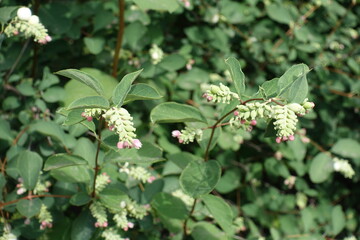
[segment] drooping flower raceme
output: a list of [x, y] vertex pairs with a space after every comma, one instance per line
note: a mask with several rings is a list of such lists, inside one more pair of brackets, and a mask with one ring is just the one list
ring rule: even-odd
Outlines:
[[52, 223], [53, 221], [52, 216], [48, 210], [47, 209], [46, 205], [42, 204], [39, 215], [38, 216], [40, 224], [40, 229], [43, 230], [47, 228], [52, 228]]
[[355, 173], [352, 167], [347, 160], [343, 159], [340, 159], [336, 157], [334, 158], [333, 159], [333, 165], [334, 171], [342, 173], [346, 178], [350, 178], [351, 179], [355, 174]]
[[136, 130], [133, 126], [133, 119], [127, 110], [124, 108], [113, 107], [107, 110], [97, 108], [85, 109], [81, 115], [89, 121], [91, 121], [95, 118], [103, 117], [109, 126], [109, 130], [114, 131], [119, 137], [119, 141], [117, 145], [118, 149], [130, 148], [134, 148], [138, 149], [142, 147], [142, 143], [139, 139], [135, 139], [136, 136], [135, 131]]
[[209, 89], [204, 93], [202, 97], [207, 98], [205, 99], [209, 102], [214, 102], [230, 103], [231, 100], [235, 99], [239, 99], [239, 98], [238, 94], [231, 92], [229, 88], [221, 83], [220, 82], [219, 86], [214, 85], [210, 85]]
[[203, 130], [190, 127], [184, 127], [186, 128], [180, 131], [179, 130], [175, 130], [172, 132], [172, 136], [178, 138], [179, 143], [188, 144], [189, 142], [193, 142], [196, 138], [197, 141], [201, 141], [202, 140]]
[[160, 48], [155, 44], [153, 44], [151, 49], [149, 51], [150, 57], [151, 55], [151, 60], [154, 65], [158, 64], [163, 58], [164, 57], [164, 53], [162, 49]]
[[48, 34], [48, 30], [41, 24], [38, 16], [32, 14], [30, 9], [26, 7], [22, 7], [17, 10], [17, 15], [9, 24], [5, 29], [4, 32], [8, 37], [14, 36], [22, 34], [27, 38], [34, 37], [34, 41], [42, 44], [46, 44], [52, 40]]
[[103, 173], [99, 175], [98, 175], [96, 179], [95, 190], [97, 194], [101, 192], [111, 181], [109, 176], [104, 172], [105, 173]]
[[90, 210], [93, 217], [97, 220], [95, 224], [95, 227], [106, 227], [108, 226], [107, 215], [105, 207], [99, 202], [98, 201], [94, 201], [90, 206]]
[[102, 237], [106, 240], [129, 240], [129, 238], [122, 238], [114, 228], [108, 228], [106, 229], [102, 232], [101, 237]]

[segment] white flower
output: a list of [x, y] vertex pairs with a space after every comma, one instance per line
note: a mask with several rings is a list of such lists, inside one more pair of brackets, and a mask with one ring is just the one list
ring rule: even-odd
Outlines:
[[34, 15], [32, 15], [28, 20], [29, 23], [32, 24], [38, 24], [40, 21], [38, 16]]
[[32, 15], [32, 13], [30, 9], [26, 7], [22, 7], [18, 9], [17, 14], [18, 18], [21, 20], [29, 20], [29, 19]]

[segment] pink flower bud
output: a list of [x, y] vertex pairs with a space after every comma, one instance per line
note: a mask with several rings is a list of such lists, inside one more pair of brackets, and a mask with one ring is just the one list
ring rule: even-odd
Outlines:
[[104, 222], [102, 226], [103, 227], [107, 227], [108, 226], [108, 222]]
[[255, 126], [257, 123], [257, 121], [255, 120], [251, 120], [250, 124], [253, 126]]
[[118, 142], [117, 144], [117, 148], [122, 149], [124, 148], [124, 142]]
[[125, 231], [128, 231], [128, 227], [123, 227], [124, 232]]
[[290, 141], [294, 141], [295, 138], [294, 135], [290, 135], [289, 138]]
[[137, 149], [140, 149], [142, 146], [142, 144], [139, 139], [134, 139], [132, 143], [133, 143], [133, 147]]
[[110, 125], [109, 128], [110, 131], [113, 131], [114, 130], [114, 126], [112, 125]]
[[309, 143], [310, 141], [311, 140], [307, 137], [301, 137], [301, 141], [304, 143]]
[[277, 143], [281, 143], [282, 140], [281, 137], [277, 137], [276, 140]]
[[246, 119], [245, 121], [244, 119], [240, 121], [241, 124], [245, 124], [246, 123]]
[[14, 30], [13, 33], [15, 36], [19, 34], [20, 33], [16, 30]]
[[17, 194], [20, 195], [24, 193], [25, 191], [26, 193], [26, 189], [24, 188], [20, 188], [17, 190]]
[[87, 122], [88, 121], [90, 122], [94, 119], [90, 116], [85, 118], [87, 118]]
[[211, 96], [207, 96], [206, 98], [208, 102], [212, 101], [213, 99], [213, 97]]
[[208, 94], [206, 93], [205, 92], [202, 96], [203, 98], [207, 98]]
[[232, 113], [236, 116], [237, 116], [239, 115], [239, 111], [234, 111], [234, 113]]
[[178, 138], [181, 134], [182, 133], [178, 130], [174, 130], [173, 132], [172, 130], [172, 137], [177, 137]]
[[48, 42], [52, 41], [52, 39], [48, 34], [45, 38], [46, 42]]
[[181, 143], [185, 142], [183, 140], [179, 138], [178, 142]]
[[25, 225], [29, 225], [31, 222], [30, 218], [26, 218], [26, 220], [24, 222]]
[[82, 112], [81, 115], [82, 117], [86, 118], [87, 117], [85, 112]]
[[253, 130], [253, 126], [249, 126], [247, 129], [248, 132], [251, 132]]
[[154, 176], [150, 176], [147, 180], [148, 183], [152, 183], [155, 179], [156, 181], [156, 177]]
[[282, 141], [287, 141], [288, 139], [288, 137], [284, 136], [282, 137]]
[[125, 142], [127, 141], [123, 142], [123, 147], [126, 148], [131, 148], [131, 145], [127, 142]]
[[129, 228], [133, 228], [134, 227], [134, 223], [130, 222], [127, 223], [129, 224], [127, 224]]
[[99, 224], [101, 223], [97, 222], [93, 225], [97, 228], [101, 225]]

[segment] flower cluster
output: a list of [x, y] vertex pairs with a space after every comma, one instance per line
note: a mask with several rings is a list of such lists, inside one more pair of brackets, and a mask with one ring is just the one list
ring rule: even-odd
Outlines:
[[127, 162], [118, 170], [121, 172], [123, 172], [127, 174], [131, 177], [144, 183], [152, 183], [156, 178], [156, 177], [151, 175], [145, 168], [139, 166], [133, 167], [135, 166], [130, 166], [132, 167], [128, 168], [129, 163]]
[[38, 216], [40, 224], [40, 229], [43, 230], [47, 228], [52, 228], [52, 223], [53, 221], [52, 216], [48, 210], [47, 209], [46, 205], [42, 204], [39, 215]]
[[151, 60], [154, 65], [158, 64], [163, 58], [164, 57], [164, 53], [162, 49], [160, 48], [155, 44], [153, 44], [151, 49], [149, 51], [150, 57], [151, 55]]
[[231, 100], [235, 99], [239, 99], [239, 98], [238, 94], [231, 92], [229, 88], [221, 83], [220, 82], [219, 86], [214, 85], [210, 85], [209, 89], [202, 95], [208, 102], [215, 102], [230, 103]]
[[42, 44], [46, 44], [52, 40], [48, 34], [48, 30], [44, 26], [44, 25], [40, 23], [38, 16], [32, 14], [30, 9], [26, 7], [20, 7], [17, 12], [17, 17], [14, 18], [4, 30], [5, 34], [9, 37], [18, 35], [21, 33], [27, 38], [34, 37], [34, 41]]
[[137, 219], [142, 219], [146, 216], [148, 208], [145, 206], [138, 205], [135, 201], [130, 201], [127, 203], [123, 200], [120, 204], [120, 210], [114, 214], [113, 220], [115, 221], [117, 228], [122, 228], [125, 232], [134, 227], [134, 223], [133, 223], [128, 220], [128, 216], [133, 217]]
[[81, 115], [89, 121], [93, 121], [93, 118], [98, 118], [102, 116], [108, 124], [110, 130], [115, 132], [119, 137], [119, 141], [116, 146], [120, 149], [129, 148], [134, 148], [138, 149], [142, 147], [142, 144], [139, 139], [135, 139], [136, 136], [135, 131], [136, 130], [133, 126], [133, 119], [127, 110], [123, 108], [113, 107], [107, 110], [98, 108], [86, 109], [84, 111]]
[[192, 142], [196, 139], [197, 141], [201, 141], [202, 140], [203, 130], [190, 127], [185, 127], [185, 129], [181, 130], [182, 131], [176, 130], [172, 131], [172, 136], [178, 138], [179, 143], [186, 144], [190, 143], [188, 142]]
[[102, 237], [106, 240], [129, 240], [129, 238], [122, 238], [114, 228], [108, 228], [102, 232], [101, 237]]
[[237, 110], [234, 111], [234, 117], [230, 119], [229, 123], [232, 127], [237, 128], [243, 128], [251, 132], [253, 126], [257, 124], [257, 119], [273, 120], [274, 128], [277, 132], [277, 136], [276, 141], [278, 143], [289, 140], [291, 141], [295, 139], [294, 134], [296, 129], [296, 125], [298, 121], [298, 116], [301, 116], [305, 114], [314, 107], [314, 103], [310, 102], [306, 99], [303, 104], [292, 103], [285, 105], [271, 105], [271, 100], [261, 103], [257, 102], [253, 103], [249, 103], [245, 105], [242, 104], [237, 106]]
[[[49, 189], [47, 189], [51, 186], [51, 182], [49, 181], [41, 182], [39, 179], [33, 191], [34, 194], [45, 193], [49, 191]], [[27, 191], [28, 190], [24, 187], [23, 180], [24, 179], [20, 178], [18, 180], [19, 183], [16, 185], [17, 189], [16, 193], [19, 195], [21, 195]]]
[[1, 237], [0, 236], [0, 240], [17, 240], [17, 236], [15, 235], [11, 232], [11, 228], [10, 225], [6, 224], [4, 224], [3, 233]]
[[334, 171], [342, 173], [345, 177], [345, 178], [349, 178], [351, 179], [355, 174], [355, 173], [352, 167], [347, 160], [343, 159], [340, 159], [336, 157], [334, 158], [333, 159], [333, 165]]
[[95, 187], [95, 191], [96, 193], [100, 193], [111, 181], [109, 176], [105, 173], [105, 172], [97, 176], [96, 181]]
[[93, 217], [97, 220], [95, 224], [95, 227], [106, 227], [108, 226], [107, 215], [105, 207], [99, 202], [98, 201], [94, 201], [90, 206], [90, 210]]

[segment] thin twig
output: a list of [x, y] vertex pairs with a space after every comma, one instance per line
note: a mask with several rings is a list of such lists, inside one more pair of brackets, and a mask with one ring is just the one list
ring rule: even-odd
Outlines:
[[31, 195], [23, 197], [18, 199], [3, 203], [0, 203], [0, 209], [1, 209], [6, 206], [14, 204], [21, 200], [26, 199], [24, 200], [29, 200], [35, 198], [47, 197], [62, 198], [70, 198], [73, 196], [69, 195], [54, 195], [48, 194], [45, 194], [41, 195]]
[[196, 203], [197, 203], [197, 199], [194, 199], [194, 201], [190, 212], [188, 217], [184, 222], [183, 226], [183, 230], [185, 237], [187, 234], [187, 224], [188, 220], [192, 215], [195, 209]]
[[119, 57], [120, 51], [121, 49], [124, 32], [125, 25], [124, 16], [124, 12], [125, 4], [124, 0], [118, 0], [119, 12], [118, 20], [119, 22], [119, 28], [118, 32], [117, 39], [116, 47], [113, 60], [112, 71], [112, 76], [116, 78], [117, 77], [117, 73]]
[[95, 190], [97, 176], [100, 168], [99, 169], [98, 160], [100, 150], [101, 142], [101, 132], [103, 120], [103, 117], [100, 117], [98, 127], [98, 135], [99, 139], [98, 141], [96, 154], [95, 159], [95, 166], [94, 171], [95, 169], [93, 185], [93, 190], [91, 195], [94, 199], [96, 196], [96, 188]]
[[21, 130], [14, 140], [13, 139], [12, 145], [16, 145], [19, 140], [24, 133], [29, 129], [29, 126], [27, 126]]
[[8, 80], [11, 75], [19, 63], [22, 58], [23, 55], [31, 39], [29, 39], [31, 38], [27, 39], [20, 52], [16, 60], [6, 75], [4, 79], [4, 81], [6, 84]]

